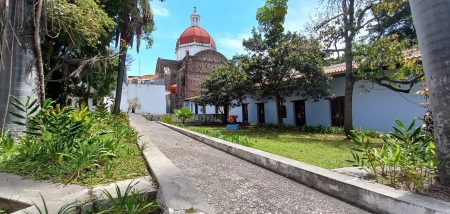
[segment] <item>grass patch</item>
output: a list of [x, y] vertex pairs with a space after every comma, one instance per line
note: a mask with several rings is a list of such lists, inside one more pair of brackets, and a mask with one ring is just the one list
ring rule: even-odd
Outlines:
[[[95, 112], [88, 113], [89, 121], [92, 125], [84, 132], [79, 136], [66, 142], [60, 142], [64, 155], [58, 152], [53, 154], [38, 144], [58, 141], [54, 134], [48, 134], [46, 130], [42, 136], [34, 136], [26, 135], [17, 140], [18, 142], [13, 150], [3, 154], [0, 147], [0, 172], [4, 172], [29, 177], [40, 180], [49, 180], [60, 183], [70, 183], [91, 186], [120, 180], [136, 178], [142, 176], [148, 175], [146, 165], [136, 144], [138, 138], [137, 133], [129, 124], [126, 115], [122, 115], [119, 117], [105, 113]], [[97, 149], [101, 151], [97, 153], [91, 152]], [[72, 147], [66, 146], [72, 144], [76, 145]]]
[[221, 138], [220, 135], [227, 136], [239, 136], [246, 139], [251, 143], [246, 146], [282, 156], [324, 168], [331, 169], [351, 166], [353, 165], [345, 160], [352, 160], [350, 149], [356, 145], [342, 135], [332, 134], [321, 134], [282, 130], [261, 128], [252, 128], [240, 130], [227, 130], [223, 127], [203, 126], [186, 126], [186, 128], [212, 136]]

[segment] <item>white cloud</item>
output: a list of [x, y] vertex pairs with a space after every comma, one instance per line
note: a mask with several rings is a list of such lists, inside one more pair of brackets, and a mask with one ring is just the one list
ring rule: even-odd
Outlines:
[[163, 17], [167, 17], [170, 16], [170, 11], [165, 8], [161, 6], [155, 6], [157, 7], [153, 7], [153, 12], [155, 16]]
[[286, 31], [295, 31], [300, 32], [305, 29], [305, 25], [309, 22], [310, 18], [315, 15], [316, 11], [316, 10], [319, 6], [319, 5], [318, 1], [314, 0], [299, 0], [297, 1], [290, 1], [288, 4], [288, 13], [287, 13], [285, 22], [284, 26]]
[[244, 52], [244, 48], [242, 44], [243, 40], [250, 37], [251, 35], [246, 33], [242, 33], [235, 36], [231, 36], [221, 37], [217, 39], [218, 43], [220, 48], [225, 49], [225, 52], [229, 52], [231, 54], [242, 53]]

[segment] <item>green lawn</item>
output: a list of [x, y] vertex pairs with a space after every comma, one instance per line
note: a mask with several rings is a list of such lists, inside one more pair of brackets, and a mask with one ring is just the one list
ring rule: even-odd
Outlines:
[[253, 128], [234, 131], [227, 130], [223, 127], [199, 126], [187, 126], [188, 129], [193, 129], [198, 131], [199, 128], [206, 130], [219, 132], [223, 135], [231, 136], [232, 135], [237, 135], [246, 137], [252, 144], [250, 147], [296, 160], [324, 168], [331, 169], [351, 166], [352, 164], [345, 161], [352, 159], [350, 148], [356, 145], [342, 135], [326, 134], [318, 134], [290, 131], [283, 131], [272, 129]]

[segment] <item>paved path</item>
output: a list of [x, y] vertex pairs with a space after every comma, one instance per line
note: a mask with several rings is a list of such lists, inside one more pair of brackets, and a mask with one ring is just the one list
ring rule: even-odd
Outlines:
[[277, 174], [201, 143], [155, 122], [147, 121], [142, 117], [131, 116], [133, 120], [139, 127], [152, 141], [180, 170], [184, 175], [190, 179], [217, 213], [301, 213], [366, 213], [365, 211]]
[[[41, 193], [44, 198], [49, 210], [49, 213], [57, 213], [60, 207], [66, 204], [71, 203], [77, 200], [82, 201], [89, 200], [90, 196], [88, 193], [90, 191], [85, 187], [77, 185], [68, 185], [58, 184], [42, 181], [37, 181], [29, 179], [25, 179], [20, 176], [3, 173], [0, 173], [0, 198], [17, 201], [27, 204], [25, 207], [19, 206], [12, 206], [15, 208], [20, 208], [22, 209], [34, 203], [38, 205], [43, 210], [43, 203], [41, 197]], [[26, 210], [31, 213], [37, 213], [37, 211], [33, 205]], [[16, 213], [23, 213], [25, 212], [19, 211]]]

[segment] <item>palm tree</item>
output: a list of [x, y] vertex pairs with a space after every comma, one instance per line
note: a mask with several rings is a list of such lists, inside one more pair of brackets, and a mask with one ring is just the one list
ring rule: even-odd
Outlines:
[[146, 40], [150, 46], [153, 40], [150, 35], [154, 28], [154, 22], [151, 8], [150, 1], [146, 0], [127, 0], [120, 2], [115, 3], [120, 5], [113, 7], [117, 13], [116, 20], [117, 25], [115, 31], [115, 44], [120, 46], [120, 52], [118, 70], [115, 103], [113, 113], [118, 115], [120, 112], [120, 107], [124, 78], [126, 70], [126, 60], [128, 47], [132, 47], [133, 43], [136, 42], [136, 50], [139, 51], [141, 40]]
[[32, 21], [30, 24], [29, 20], [34, 20], [33, 14], [34, 6], [33, 1], [13, 0], [1, 1], [0, 10], [1, 14], [0, 19], [0, 81], [0, 129], [11, 128], [9, 123], [8, 112], [13, 110], [9, 104], [10, 96], [14, 96], [22, 100], [28, 96], [35, 97], [33, 90], [35, 87], [35, 76], [33, 76], [35, 68], [34, 62], [35, 56], [33, 50], [34, 46], [28, 44], [33, 44], [33, 33], [34, 27]]
[[410, 3], [413, 17], [413, 21], [416, 28], [420, 47], [422, 55], [422, 60], [427, 82], [430, 92], [430, 100], [434, 119], [435, 137], [437, 144], [437, 155], [439, 162], [438, 170], [439, 172], [439, 178], [441, 183], [450, 186], [450, 30], [450, 0], [435, 0], [431, 1], [415, 0], [410, 0]]

